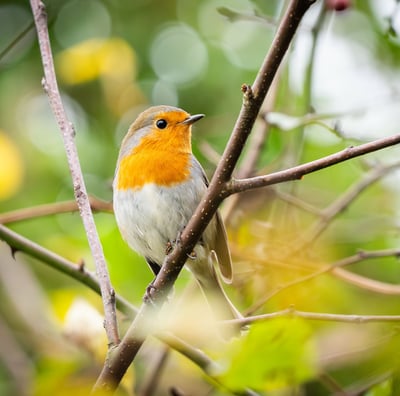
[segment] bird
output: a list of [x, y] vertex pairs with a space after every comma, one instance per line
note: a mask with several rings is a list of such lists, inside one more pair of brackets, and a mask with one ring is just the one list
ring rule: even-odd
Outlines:
[[[192, 125], [204, 117], [203, 114], [192, 115], [180, 108], [164, 105], [150, 107], [142, 112], [131, 125], [121, 144], [113, 182], [113, 207], [118, 228], [122, 237], [131, 249], [143, 256], [156, 277], [159, 272], [166, 255], [171, 251], [204, 195], [208, 186], [208, 181], [202, 166], [193, 154], [191, 141]], [[218, 315], [223, 319], [233, 319], [242, 317], [240, 313], [229, 299], [222, 286], [220, 278], [229, 284], [232, 280], [232, 262], [227, 240], [227, 235], [220, 213], [216, 212], [184, 265], [193, 273], [210, 306], [216, 298], [222, 310], [218, 310]], [[218, 274], [215, 267], [219, 268]]]

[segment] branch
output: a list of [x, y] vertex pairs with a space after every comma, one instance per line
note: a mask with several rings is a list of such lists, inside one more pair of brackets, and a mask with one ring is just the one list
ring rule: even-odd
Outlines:
[[[0, 224], [0, 240], [2, 240], [10, 246], [13, 252], [20, 251], [44, 263], [54, 269], [59, 271], [81, 283], [88, 287], [99, 295], [101, 295], [99, 283], [94, 274], [86, 269], [84, 266], [70, 261], [20, 235]], [[193, 347], [184, 341], [168, 332], [164, 332], [156, 335], [158, 339], [190, 360], [205, 372], [206, 376], [216, 372], [216, 363], [212, 360], [203, 352], [199, 349]], [[137, 314], [137, 309], [116, 293], [115, 297], [118, 310], [131, 318]]]
[[396, 162], [389, 165], [383, 165], [375, 167], [371, 170], [358, 182], [350, 187], [344, 194], [337, 199], [328, 207], [321, 211], [319, 220], [308, 230], [304, 232], [303, 240], [300, 245], [295, 247], [295, 250], [299, 250], [313, 243], [331, 223], [334, 218], [348, 208], [348, 207], [363, 191], [383, 177], [400, 166], [400, 162]]
[[[68, 201], [45, 204], [27, 208], [20, 209], [0, 214], [0, 224], [4, 224], [17, 222], [39, 217], [64, 213], [74, 212], [79, 210], [77, 203], [74, 199], [73, 201]], [[92, 211], [103, 211], [113, 213], [112, 204], [89, 195], [89, 200]]]
[[319, 209], [308, 203], [302, 200], [294, 195], [286, 193], [275, 188], [271, 190], [274, 195], [279, 199], [297, 208], [316, 216], [322, 216], [323, 212]]
[[390, 284], [370, 279], [343, 269], [343, 267], [358, 263], [368, 259], [375, 259], [387, 257], [400, 257], [400, 249], [383, 249], [371, 251], [361, 250], [355, 254], [344, 258], [328, 265], [324, 266], [318, 270], [307, 275], [300, 277], [277, 288], [260, 301], [259, 301], [247, 310], [248, 313], [255, 312], [273, 297], [282, 291], [313, 279], [321, 275], [331, 272], [336, 276], [359, 287], [378, 293], [390, 295], [400, 295], [400, 285]]
[[230, 139], [205, 196], [181, 235], [181, 243], [176, 245], [172, 253], [166, 257], [163, 265], [150, 290], [152, 303], [143, 303], [138, 314], [119, 345], [109, 355], [93, 391], [99, 392], [115, 390], [145, 339], [144, 331], [148, 317], [155, 313], [155, 305], [161, 305], [171, 288], [186, 260], [192, 250], [226, 194], [224, 190], [226, 183], [230, 178], [257, 116], [266, 95], [271, 85], [277, 70], [288, 48], [302, 17], [315, 0], [292, 0], [289, 5], [281, 22], [276, 35], [252, 87], [246, 85], [242, 87], [244, 98], [241, 110]]
[[0, 60], [1, 60], [20, 42], [34, 27], [34, 23], [33, 21], [27, 25], [6, 47], [0, 52]]
[[137, 393], [138, 396], [150, 396], [154, 395], [167, 362], [170, 352], [169, 348], [164, 347], [155, 358], [155, 362], [149, 372], [147, 376], [143, 381], [141, 388]]
[[393, 284], [372, 279], [341, 268], [335, 268], [332, 272], [334, 276], [335, 276], [351, 284], [363, 289], [371, 291], [376, 293], [388, 295], [400, 295], [400, 284]]
[[263, 187], [288, 181], [299, 180], [304, 176], [308, 174], [360, 156], [380, 150], [400, 143], [400, 134], [397, 134], [356, 146], [351, 146], [341, 151], [316, 160], [267, 175], [260, 176], [244, 179], [236, 180], [232, 179], [228, 185], [225, 194], [228, 195], [241, 192], [252, 189]]
[[[248, 147], [242, 159], [240, 168], [236, 172], [239, 178], [244, 178], [254, 176], [256, 173], [256, 167], [270, 131], [270, 126], [265, 117], [259, 117], [259, 122], [255, 124], [254, 129], [248, 143]], [[237, 194], [230, 197], [225, 203], [223, 211], [223, 216], [225, 224], [228, 225], [232, 222], [233, 216], [232, 215], [234, 211], [240, 204], [243, 197], [242, 195]], [[264, 115], [273, 110], [275, 103], [278, 89], [277, 86], [278, 78], [275, 78], [272, 83], [271, 87], [262, 107], [261, 111]]]
[[239, 319], [228, 320], [224, 321], [224, 324], [229, 325], [235, 325], [233, 324], [244, 326], [258, 322], [284, 317], [295, 317], [302, 318], [307, 320], [339, 322], [359, 324], [383, 322], [400, 322], [400, 315], [366, 315], [342, 314], [320, 313], [300, 311], [296, 310], [293, 306], [289, 308], [279, 311], [273, 313], [257, 315]]
[[96, 228], [81, 169], [77, 150], [74, 139], [75, 135], [75, 131], [65, 112], [59, 91], [56, 79], [47, 24], [47, 17], [44, 4], [39, 0], [30, 0], [32, 10], [36, 27], [43, 66], [44, 73], [43, 86], [49, 98], [51, 107], [62, 134], [69, 167], [72, 178], [75, 196], [79, 210], [85, 229], [92, 254], [95, 263], [97, 276], [99, 280], [105, 313], [105, 328], [110, 345], [115, 345], [119, 343], [118, 327], [116, 318], [115, 297], [115, 293], [111, 285], [102, 247]]
[[[71, 277], [90, 288], [95, 292], [100, 295], [100, 286], [98, 281], [94, 274], [86, 269], [84, 265], [77, 264], [68, 260], [24, 237], [16, 233], [3, 225], [0, 224], [0, 239], [7, 243], [11, 248], [13, 252], [19, 251], [23, 252], [57, 270]], [[120, 311], [131, 317], [135, 314], [135, 310], [132, 305], [121, 297], [117, 295], [115, 297], [117, 306]]]
[[[0, 224], [0, 238], [8, 244], [15, 250], [19, 250], [43, 262], [86, 285], [98, 294], [100, 294], [100, 288], [97, 280], [93, 274], [77, 264], [69, 261], [62, 257], [40, 246], [8, 229]], [[380, 322], [397, 322], [400, 318], [393, 316], [380, 316], [338, 315], [334, 316], [321, 313], [307, 313], [290, 309], [269, 314], [250, 317], [249, 320], [256, 317], [256, 321], [261, 320], [269, 320], [277, 317], [288, 316], [293, 312], [299, 316], [311, 320], [324, 320], [357, 323]], [[205, 354], [200, 350], [192, 347], [183, 341], [171, 334], [167, 333], [163, 333], [156, 336], [162, 341], [189, 359], [202, 369], [206, 375], [211, 375], [215, 373], [216, 367], [215, 363]], [[335, 264], [335, 268], [344, 265], [352, 264], [368, 258], [375, 258], [400, 255], [400, 249], [390, 249], [379, 251], [361, 251], [356, 255], [346, 258]], [[132, 316], [136, 310], [124, 299], [116, 295], [117, 308], [128, 316]]]
[[393, 249], [387, 249], [370, 251], [360, 250], [355, 254], [338, 261], [331, 265], [333, 275], [361, 288], [377, 293], [389, 295], [400, 295], [400, 285], [383, 282], [368, 278], [343, 269], [344, 266], [346, 266], [370, 259], [376, 259], [388, 257], [400, 258], [400, 249], [396, 248]]
[[277, 27], [278, 21], [273, 18], [266, 15], [262, 15], [254, 9], [252, 14], [239, 12], [235, 10], [228, 7], [220, 7], [216, 9], [220, 14], [226, 17], [230, 22], [241, 21], [241, 20], [246, 21], [251, 21], [261, 23], [266, 25], [270, 27]]
[[18, 332], [15, 331], [15, 328], [11, 329], [2, 316], [0, 319], [0, 338], [2, 341], [2, 345], [0, 349], [0, 359], [2, 365], [11, 379], [7, 380], [13, 383], [10, 389], [14, 389], [14, 393], [21, 395], [29, 395], [34, 375], [34, 370], [32, 360], [32, 356], [27, 352], [18, 339]]

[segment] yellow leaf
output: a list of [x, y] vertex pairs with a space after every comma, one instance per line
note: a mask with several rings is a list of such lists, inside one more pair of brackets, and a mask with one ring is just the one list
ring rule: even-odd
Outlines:
[[23, 166], [21, 156], [17, 148], [14, 143], [5, 133], [0, 130], [0, 200], [4, 200], [9, 198], [17, 192], [21, 185], [23, 177]]
[[62, 80], [70, 85], [85, 83], [100, 78], [111, 78], [121, 80], [126, 83], [132, 81], [135, 74], [136, 66], [134, 50], [123, 40], [115, 38], [106, 40], [96, 39], [87, 40], [65, 50], [57, 56], [57, 69]]

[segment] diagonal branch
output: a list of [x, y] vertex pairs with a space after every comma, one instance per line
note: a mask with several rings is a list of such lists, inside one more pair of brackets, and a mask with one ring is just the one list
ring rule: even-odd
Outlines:
[[307, 230], [303, 232], [305, 234], [301, 237], [302, 241], [298, 243], [294, 242], [295, 251], [298, 251], [313, 244], [320, 235], [329, 227], [332, 222], [338, 215], [346, 210], [350, 205], [360, 194], [374, 183], [378, 181], [391, 172], [399, 168], [400, 162], [395, 162], [388, 165], [379, 165], [373, 168], [355, 184], [350, 187], [347, 191], [326, 208], [320, 212], [320, 219]]
[[95, 263], [97, 276], [99, 280], [105, 313], [105, 327], [108, 339], [110, 345], [118, 344], [119, 340], [115, 303], [115, 293], [111, 285], [102, 247], [96, 228], [81, 169], [77, 150], [74, 139], [75, 135], [74, 127], [67, 117], [61, 98], [56, 78], [47, 24], [47, 17], [44, 4], [39, 0], [30, 0], [32, 10], [37, 32], [44, 73], [43, 86], [49, 98], [50, 105], [62, 134], [69, 167], [72, 178], [75, 196], [86, 232], [93, 258]]
[[287, 50], [299, 24], [304, 14], [315, 0], [292, 0], [289, 5], [281, 22], [270, 49], [252, 86], [244, 85], [242, 87], [244, 98], [241, 110], [230, 139], [205, 196], [183, 232], [181, 238], [181, 243], [176, 245], [173, 251], [166, 259], [150, 290], [152, 303], [143, 303], [138, 314], [119, 345], [111, 351], [94, 388], [94, 392], [114, 391], [146, 338], [143, 332], [149, 317], [155, 313], [155, 305], [161, 305], [166, 297], [190, 253], [217, 209], [222, 200], [226, 197], [226, 184], [230, 179], [234, 168], [242, 151], [266, 95], [271, 85], [278, 68]]
[[[25, 253], [30, 256], [71, 277], [85, 285], [98, 294], [100, 294], [100, 289], [99, 282], [92, 272], [88, 271], [84, 265], [72, 262], [61, 256], [18, 234], [3, 225], [0, 224], [0, 239], [7, 243], [11, 248], [13, 252], [20, 251]], [[134, 307], [121, 297], [116, 294], [116, 303], [119, 310], [128, 316], [132, 316], [136, 313]]]

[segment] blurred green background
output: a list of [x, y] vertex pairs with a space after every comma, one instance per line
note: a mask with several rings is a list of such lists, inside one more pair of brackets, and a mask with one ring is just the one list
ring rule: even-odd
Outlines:
[[[87, 188], [92, 196], [111, 202], [111, 185], [120, 142], [137, 114], [150, 105], [167, 104], [181, 107], [191, 113], [204, 113], [207, 117], [195, 126], [193, 137], [194, 151], [210, 177], [225, 146], [241, 106], [241, 84], [251, 84], [270, 45], [278, 22], [286, 6], [286, 1], [236, 0], [119, 0], [45, 1], [57, 76], [66, 109], [77, 131], [76, 139]], [[400, 175], [396, 168], [366, 189], [344, 212], [335, 217], [326, 230], [307, 246], [301, 244], [321, 218], [320, 213], [374, 168], [399, 162], [399, 148], [392, 148], [309, 175], [298, 181], [246, 194], [238, 201], [227, 200], [224, 210], [237, 277], [228, 292], [243, 311], [258, 305], [258, 312], [271, 312], [293, 305], [298, 309], [322, 312], [356, 314], [398, 314], [398, 291], [382, 294], [327, 274], [269, 296], [288, 283], [360, 250], [398, 248]], [[262, 109], [269, 125], [260, 116], [255, 129], [265, 128], [266, 137], [254, 173], [267, 173], [330, 154], [345, 147], [398, 133], [400, 122], [400, 10], [396, 0], [349, 1], [349, 9], [339, 12], [327, 8], [334, 1], [319, 2], [307, 13], [276, 80], [270, 102]], [[32, 395], [86, 393], [101, 364], [106, 345], [101, 324], [101, 301], [97, 296], [73, 280], [18, 252], [14, 261], [6, 244], [0, 243], [0, 357], [0, 395]], [[74, 198], [60, 133], [41, 85], [43, 72], [29, 4], [25, 0], [0, 1], [0, 213]], [[382, 383], [368, 395], [385, 395], [390, 383], [385, 381], [397, 368], [393, 349], [397, 344], [394, 324], [356, 325], [308, 322], [316, 363], [301, 394], [314, 395], [332, 394], [330, 388], [321, 378], [321, 373], [329, 372], [344, 389], [361, 389], [369, 384]], [[121, 239], [111, 213], [94, 214], [116, 292], [138, 305], [152, 276], [143, 259], [130, 251]], [[94, 266], [78, 213], [48, 216], [9, 224], [14, 230], [74, 262], [84, 261], [89, 270]], [[170, 384], [177, 384], [190, 394], [205, 394], [209, 386], [186, 360], [176, 355], [156, 394], [165, 394]], [[393, 257], [365, 261], [348, 268], [360, 275], [391, 284], [400, 283], [398, 258]], [[126, 390], [134, 381], [139, 389], [159, 345], [153, 345], [144, 351], [136, 366], [136, 380], [126, 379]], [[284, 393], [289, 383], [270, 380], [266, 389]], [[184, 270], [177, 286], [177, 294], [191, 277]], [[303, 249], [293, 257], [288, 253], [298, 242]], [[288, 195], [301, 201], [297, 205], [288, 202]]]

